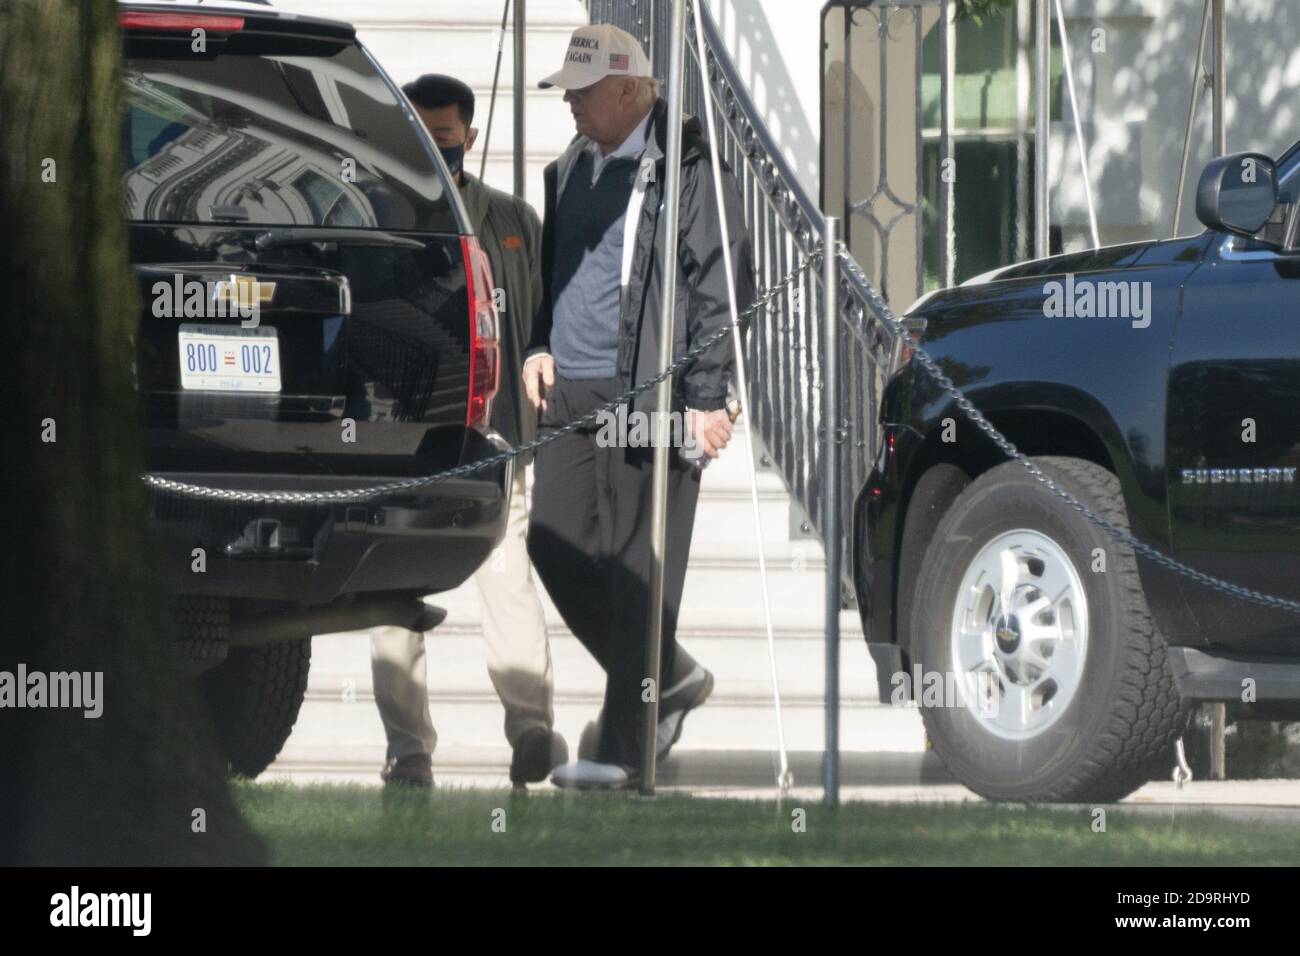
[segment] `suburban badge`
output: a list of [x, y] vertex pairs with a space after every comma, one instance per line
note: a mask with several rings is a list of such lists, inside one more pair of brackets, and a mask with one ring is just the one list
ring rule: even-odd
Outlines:
[[1267, 468], [1183, 468], [1180, 473], [1180, 484], [1272, 484], [1295, 483], [1297, 469], [1293, 467], [1271, 467]]

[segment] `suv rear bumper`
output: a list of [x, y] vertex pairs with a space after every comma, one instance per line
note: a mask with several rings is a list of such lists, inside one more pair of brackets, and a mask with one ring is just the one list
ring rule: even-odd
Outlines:
[[[504, 535], [509, 503], [509, 467], [502, 465], [483, 471], [483, 477], [448, 480], [370, 502], [320, 505], [234, 504], [183, 498], [155, 492], [152, 496], [153, 524], [166, 583], [174, 593], [322, 604], [348, 594], [383, 591], [438, 592], [456, 588], [485, 561]], [[320, 476], [167, 472], [173, 480], [214, 487], [255, 490], [321, 491], [368, 487], [398, 479], [373, 476]]]
[[1168, 658], [1179, 691], [1184, 701], [1217, 701], [1242, 703], [1248, 680], [1253, 682], [1254, 701], [1261, 703], [1276, 701], [1300, 701], [1300, 658], [1257, 657], [1219, 655], [1188, 647], [1169, 647]]

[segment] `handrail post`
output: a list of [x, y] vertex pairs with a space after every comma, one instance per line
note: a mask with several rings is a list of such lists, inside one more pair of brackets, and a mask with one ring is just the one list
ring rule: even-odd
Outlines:
[[[654, 795], [655, 781], [661, 662], [669, 441], [673, 380], [669, 375], [656, 388], [656, 414], [653, 422], [654, 442], [651, 519], [651, 563], [647, 612], [645, 669], [653, 690], [643, 708], [641, 795]], [[667, 369], [673, 361], [674, 327], [678, 249], [679, 202], [680, 198], [685, 27], [685, 0], [673, 0], [670, 43], [664, 196], [661, 309], [659, 319], [659, 370]]]
[[955, 30], [950, 23], [947, 3], [941, 9], [939, 21], [941, 134], [939, 143], [940, 153], [940, 167], [944, 174], [940, 176], [938, 205], [941, 234], [941, 285], [946, 288], [955, 285], [954, 178], [951, 174], [955, 117]]
[[1226, 90], [1228, 77], [1226, 63], [1226, 21], [1224, 0], [1213, 0], [1212, 6], [1214, 71], [1213, 76], [1213, 152], [1216, 157], [1226, 155]]
[[1093, 248], [1100, 248], [1099, 230], [1087, 158], [1087, 144], [1084, 138], [1082, 120], [1079, 110], [1073, 75], [1066, 25], [1061, 0], [1054, 0], [1055, 11], [1062, 57], [1063, 70], [1069, 97], [1077, 147], [1079, 151], [1081, 172], [1085, 193], [1091, 235], [1093, 242]]
[[1050, 254], [1048, 173], [1050, 128], [1050, 46], [1051, 0], [1039, 0], [1036, 5], [1035, 42], [1036, 69], [1035, 146], [1034, 208], [1035, 212], [1034, 258], [1044, 258]]
[[513, 190], [516, 197], [523, 198], [526, 190], [526, 150], [525, 121], [526, 109], [524, 84], [526, 40], [526, 0], [514, 0], [513, 51], [513, 97], [514, 101], [513, 126]]
[[821, 494], [823, 538], [825, 553], [825, 749], [823, 761], [824, 801], [831, 806], [839, 803], [839, 629], [841, 558], [839, 515], [839, 454], [841, 409], [838, 379], [838, 348], [839, 326], [838, 303], [838, 248], [839, 220], [829, 216], [825, 220], [822, 240], [823, 258], [823, 341], [822, 356], [823, 416], [821, 467]]
[[1178, 237], [1190, 150], [1190, 146], [1201, 88], [1204, 81], [1203, 74], [1205, 41], [1210, 22], [1211, 8], [1211, 0], [1205, 0], [1197, 50], [1197, 57], [1193, 72], [1190, 102], [1179, 171], [1178, 182], [1174, 205], [1174, 210], [1171, 236]]

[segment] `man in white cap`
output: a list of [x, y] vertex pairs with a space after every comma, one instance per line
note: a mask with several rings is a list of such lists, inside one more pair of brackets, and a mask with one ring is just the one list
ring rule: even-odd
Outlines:
[[[479, 241], [491, 262], [493, 276], [504, 294], [498, 316], [502, 387], [492, 408], [491, 426], [513, 446], [535, 438], [535, 416], [518, 378], [534, 312], [541, 298], [540, 247], [541, 224], [535, 212], [523, 200], [486, 185], [463, 168], [466, 151], [473, 147], [478, 130], [472, 125], [476, 96], [465, 82], [444, 74], [426, 74], [402, 87], [444, 157]], [[543, 610], [525, 550], [525, 467], [530, 456], [517, 458], [507, 529], [499, 547], [474, 576], [479, 593], [488, 670], [505, 712], [504, 731], [513, 751], [509, 777], [516, 786], [544, 781], [555, 767], [568, 759], [567, 743], [554, 731], [552, 663]], [[371, 630], [373, 691], [389, 744], [382, 777], [387, 784], [432, 787], [432, 755], [438, 741], [430, 713], [423, 634], [385, 625]]]
[[[539, 84], [563, 89], [579, 135], [546, 171], [542, 256], [543, 292], [523, 370], [526, 393], [537, 411], [542, 435], [584, 415], [658, 373], [667, 108], [639, 42], [611, 25], [591, 25], [573, 32], [562, 68]], [[534, 566], [568, 625], [607, 672], [604, 708], [596, 730], [579, 749], [580, 761], [556, 769], [556, 785], [617, 790], [639, 783], [643, 694], [657, 693], [661, 719], [654, 745], [661, 760], [680, 736], [684, 715], [709, 697], [713, 676], [677, 646], [675, 637], [701, 472], [677, 454], [670, 455], [661, 673], [645, 674], [646, 624], [651, 563], [650, 524], [653, 449], [638, 439], [635, 425], [611, 444], [607, 429], [582, 428], [538, 449], [528, 544]], [[730, 322], [720, 218], [708, 147], [696, 119], [683, 123], [674, 359]], [[714, 458], [729, 441], [732, 423], [725, 409], [733, 345], [724, 337], [674, 378], [674, 411], [685, 424], [679, 441]], [[743, 311], [753, 299], [752, 260], [735, 183], [724, 168], [723, 188], [738, 304]], [[653, 388], [633, 401], [623, 422], [646, 421], [654, 407]]]

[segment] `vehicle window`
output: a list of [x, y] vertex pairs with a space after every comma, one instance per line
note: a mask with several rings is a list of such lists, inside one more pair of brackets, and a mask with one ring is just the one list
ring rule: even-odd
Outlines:
[[349, 43], [324, 55], [306, 56], [235, 53], [203, 58], [180, 54], [163, 57], [127, 56], [123, 140], [128, 219], [184, 223], [245, 222], [256, 224], [456, 231], [456, 222], [438, 172], [393, 93], [358, 47]]

